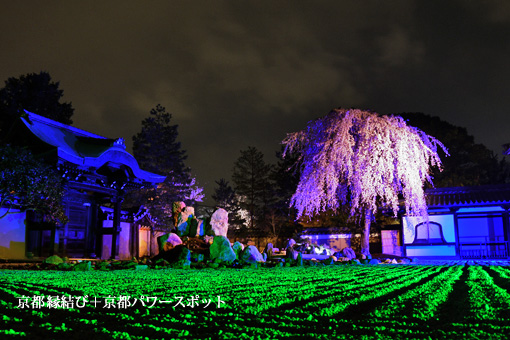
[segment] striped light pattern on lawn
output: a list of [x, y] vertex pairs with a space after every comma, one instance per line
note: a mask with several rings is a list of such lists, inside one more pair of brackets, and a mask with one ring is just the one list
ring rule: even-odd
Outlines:
[[[480, 266], [333, 265], [325, 266], [279, 268], [178, 270], [174, 269], [135, 271], [122, 270], [107, 272], [97, 271], [85, 272], [29, 271], [0, 270], [0, 338], [4, 335], [34, 339], [60, 338], [167, 339], [311, 339], [346, 339], [375, 338], [432, 339], [437, 338], [464, 339], [469, 337], [503, 339], [510, 333], [510, 267]], [[130, 296], [135, 299], [143, 296], [176, 301], [176, 296], [209, 298], [213, 301], [206, 309], [202, 303], [193, 308], [156, 303], [152, 309], [138, 304], [132, 307], [108, 309], [88, 303], [84, 308], [64, 309], [21, 309], [17, 307], [20, 296], [40, 296], [109, 297]], [[218, 295], [225, 304], [219, 308], [214, 302]]]

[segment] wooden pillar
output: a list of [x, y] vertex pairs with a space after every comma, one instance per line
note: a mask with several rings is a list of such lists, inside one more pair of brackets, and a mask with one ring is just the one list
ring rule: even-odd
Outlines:
[[82, 205], [85, 207], [85, 216], [86, 218], [85, 223], [85, 227], [84, 244], [85, 242], [84, 249], [84, 253], [82, 256], [86, 258], [90, 256], [91, 251], [89, 247], [89, 240], [91, 233], [91, 205], [88, 201]]
[[460, 250], [461, 250], [459, 234], [458, 220], [458, 216], [457, 212], [459, 208], [450, 208], [450, 211], [453, 215], [454, 222], [455, 240], [455, 245], [456, 255], [460, 260], [461, 256]]
[[119, 248], [118, 241], [119, 233], [121, 229], [120, 224], [120, 218], [121, 212], [122, 198], [118, 195], [113, 198], [114, 207], [113, 226], [112, 234], [111, 255], [111, 259], [119, 259]]
[[509, 212], [510, 206], [505, 205], [501, 207], [506, 210], [502, 213], [503, 231], [505, 247], [506, 256], [510, 258], [510, 238], [509, 240], [510, 234], [510, 216]]
[[55, 255], [58, 253], [59, 241], [59, 233], [57, 225], [53, 226], [51, 230], [50, 243], [50, 247], [49, 254], [50, 256]]
[[84, 205], [87, 210], [86, 214], [87, 218], [86, 227], [85, 250], [85, 257], [95, 258], [102, 255], [97, 251], [96, 245], [98, 241], [97, 239], [99, 230], [97, 230], [98, 218], [97, 208], [98, 209], [97, 203], [93, 202], [91, 203], [85, 203]]

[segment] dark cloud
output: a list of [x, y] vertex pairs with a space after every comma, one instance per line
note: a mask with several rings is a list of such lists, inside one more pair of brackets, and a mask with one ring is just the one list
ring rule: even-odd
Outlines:
[[510, 118], [506, 111], [510, 100], [507, 83], [510, 75], [509, 56], [510, 5], [503, 1], [466, 2], [462, 1], [277, 1], [167, 1], [49, 2], [24, 1], [5, 3], [0, 14], [0, 64], [0, 79], [45, 70], [61, 83], [67, 101], [71, 101], [76, 110], [73, 118], [75, 126], [111, 137], [124, 137], [129, 142], [152, 107], [160, 103], [172, 113], [174, 122], [180, 126], [180, 141], [189, 154], [188, 164], [210, 195], [215, 181], [221, 177], [230, 178], [233, 164], [242, 149], [254, 145], [265, 153], [268, 161], [272, 161], [286, 133], [303, 128], [309, 120], [325, 114], [333, 107], [359, 107], [386, 113], [419, 111], [438, 116], [454, 124], [464, 126], [480, 141], [499, 153], [501, 144], [510, 141], [506, 131]]

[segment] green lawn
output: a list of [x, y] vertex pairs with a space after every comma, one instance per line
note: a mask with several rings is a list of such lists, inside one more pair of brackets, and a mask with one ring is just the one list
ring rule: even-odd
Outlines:
[[163, 269], [76, 272], [44, 271], [0, 270], [0, 339], [4, 334], [31, 339], [76, 339], [173, 339], [368, 339], [372, 338], [391, 339], [465, 339], [469, 338], [490, 339], [507, 339], [510, 332], [510, 267], [491, 266], [332, 265], [328, 266], [245, 269], [213, 269], [191, 270]]

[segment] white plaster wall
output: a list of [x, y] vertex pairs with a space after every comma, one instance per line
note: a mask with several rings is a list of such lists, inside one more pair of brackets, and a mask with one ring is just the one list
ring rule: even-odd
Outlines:
[[383, 254], [390, 254], [399, 256], [403, 256], [403, 251], [398, 230], [381, 230], [381, 236], [382, 250]]
[[[25, 259], [25, 242], [26, 228], [25, 223], [26, 213], [11, 208], [11, 212], [1, 219], [0, 220], [0, 258], [5, 259]], [[6, 208], [0, 208], [0, 216], [6, 212]]]
[[[439, 223], [442, 227], [443, 235], [446, 242], [455, 242], [455, 237], [454, 218], [453, 214], [447, 214], [443, 215], [429, 215], [429, 221]], [[409, 244], [413, 242], [415, 237], [415, 227], [420, 223], [426, 221], [426, 218], [422, 217], [409, 216], [405, 216], [403, 219], [404, 243]]]
[[[129, 245], [130, 245], [130, 232], [131, 224], [126, 222], [120, 222], [121, 231], [119, 235], [119, 242], [117, 246], [119, 247], [119, 260], [128, 260], [132, 258]], [[107, 259], [111, 257], [111, 251], [112, 235], [103, 235], [103, 243], [101, 259]], [[113, 228], [113, 220], [107, 220], [103, 222], [103, 227], [108, 228]]]
[[455, 245], [438, 245], [430, 246], [424, 245], [422, 246], [410, 246], [406, 248], [406, 255], [411, 257], [416, 256], [455, 256], [456, 254]]
[[150, 230], [139, 230], [139, 256], [150, 256], [149, 250], [150, 234]]

